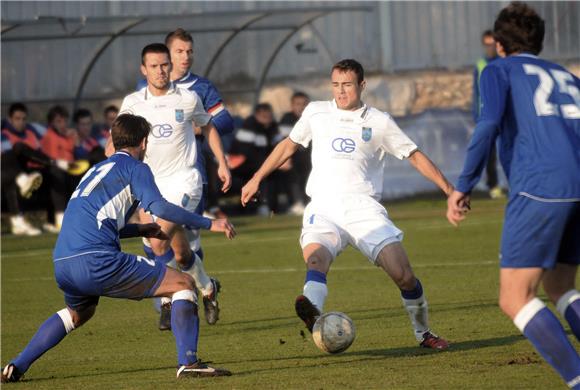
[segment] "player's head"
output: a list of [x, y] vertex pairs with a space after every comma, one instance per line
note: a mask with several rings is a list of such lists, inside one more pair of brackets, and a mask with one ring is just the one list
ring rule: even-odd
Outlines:
[[364, 79], [364, 70], [361, 64], [355, 60], [351, 59], [344, 59], [335, 64], [332, 68], [331, 75], [332, 89], [334, 98], [339, 109], [346, 110], [355, 110], [361, 106], [361, 94], [365, 87], [366, 83]]
[[142, 51], [142, 63], [141, 68], [142, 74], [146, 77], [148, 85], [160, 90], [167, 88], [170, 82], [169, 75], [171, 71], [171, 62], [169, 50], [165, 44], [161, 43], [153, 43], [144, 47]]
[[119, 112], [119, 108], [117, 106], [113, 105], [109, 105], [104, 109], [103, 114], [104, 119], [106, 127], [110, 129]]
[[524, 3], [517, 2], [513, 2], [508, 6], [501, 10], [494, 24], [494, 36], [497, 43], [497, 53], [503, 56], [507, 56], [524, 52], [538, 55], [542, 50], [545, 31], [545, 25], [544, 21], [533, 8]]
[[496, 44], [492, 30], [486, 30], [482, 33], [481, 38], [481, 43], [484, 50], [485, 56], [487, 58], [492, 58], [497, 57], [496, 46]]
[[304, 110], [309, 103], [310, 101], [309, 97], [306, 93], [298, 91], [292, 95], [291, 102], [291, 110], [296, 116], [300, 117], [302, 114]]
[[73, 118], [73, 122], [81, 138], [85, 138], [90, 136], [92, 129], [93, 121], [92, 114], [89, 110], [84, 108], [80, 108], [74, 113]]
[[188, 32], [181, 28], [180, 28], [168, 34], [165, 39], [165, 44], [169, 49], [173, 66], [172, 70], [174, 73], [174, 78], [182, 78], [189, 70], [193, 63], [193, 44], [194, 44], [192, 36]]
[[8, 120], [14, 129], [18, 131], [22, 131], [26, 128], [27, 117], [28, 111], [26, 106], [22, 103], [14, 103], [10, 105], [8, 112]]
[[126, 149], [133, 153], [136, 153], [139, 159], [143, 161], [147, 146], [147, 140], [151, 127], [144, 117], [128, 114], [120, 114], [115, 120], [111, 128], [111, 135], [113, 144], [116, 151]]
[[48, 126], [52, 128], [62, 134], [66, 133], [69, 115], [68, 111], [63, 106], [57, 105], [49, 109], [47, 116], [47, 120]]
[[254, 117], [258, 123], [262, 125], [267, 128], [271, 126], [274, 121], [273, 111], [272, 106], [268, 103], [260, 103], [255, 106], [254, 111]]

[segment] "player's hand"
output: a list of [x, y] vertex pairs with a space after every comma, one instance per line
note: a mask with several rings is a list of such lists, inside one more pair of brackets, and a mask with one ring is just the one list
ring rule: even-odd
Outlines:
[[147, 223], [145, 224], [139, 224], [139, 232], [142, 237], [159, 239], [160, 240], [168, 240], [169, 236], [161, 229], [161, 226], [156, 223]]
[[453, 225], [458, 226], [459, 222], [465, 219], [467, 213], [470, 209], [470, 196], [456, 190], [455, 189], [447, 199], [447, 211], [446, 216], [449, 222]]
[[245, 207], [249, 203], [256, 200], [257, 195], [259, 191], [259, 184], [260, 184], [259, 180], [253, 178], [247, 182], [243, 187], [241, 191], [241, 204]]
[[211, 224], [210, 231], [215, 232], [224, 232], [226, 237], [229, 239], [233, 239], [236, 235], [237, 234], [234, 227], [228, 220], [224, 218], [225, 219], [218, 219], [212, 220]]
[[226, 164], [221, 164], [218, 168], [218, 176], [223, 183], [221, 190], [222, 192], [226, 193], [231, 187], [232, 183], [232, 179], [230, 171]]

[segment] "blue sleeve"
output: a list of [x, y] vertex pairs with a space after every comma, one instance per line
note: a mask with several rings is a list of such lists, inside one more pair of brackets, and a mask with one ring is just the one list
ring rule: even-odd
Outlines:
[[487, 66], [484, 70], [480, 79], [480, 89], [482, 102], [481, 113], [472, 138], [468, 147], [463, 170], [457, 182], [456, 189], [463, 193], [469, 193], [475, 186], [479, 180], [498, 134], [498, 130], [504, 111], [509, 88], [509, 83], [498, 67]]
[[224, 108], [224, 109], [216, 115], [212, 117], [212, 121], [217, 130], [221, 137], [226, 136], [224, 135], [232, 134], [234, 129], [233, 123], [233, 119], [228, 111]]
[[477, 121], [479, 114], [479, 103], [480, 99], [479, 88], [479, 79], [478, 70], [476, 66], [473, 73], [473, 85], [472, 108], [472, 115], [474, 122], [478, 122]]
[[211, 220], [202, 216], [192, 213], [163, 199], [150, 203], [149, 209], [153, 214], [161, 218], [178, 224], [187, 226], [191, 228], [196, 228], [211, 229]]
[[132, 171], [130, 184], [132, 193], [140, 202], [140, 206], [147, 211], [150, 211], [150, 205], [155, 202], [160, 200], [164, 200], [154, 180], [153, 174], [148, 166], [143, 163], [138, 163], [133, 169]]
[[227, 110], [224, 105], [222, 110], [215, 115], [212, 114], [212, 109], [218, 105], [223, 105], [223, 100], [216, 88], [208, 79], [207, 82], [207, 87], [203, 97], [204, 107], [212, 116], [212, 121], [221, 137], [222, 136], [233, 132], [234, 127], [233, 124], [233, 119]]

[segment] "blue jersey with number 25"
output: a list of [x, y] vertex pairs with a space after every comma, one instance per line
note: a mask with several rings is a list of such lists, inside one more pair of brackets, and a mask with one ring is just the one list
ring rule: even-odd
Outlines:
[[108, 159], [92, 167], [84, 176], [72, 195], [65, 212], [62, 228], [57, 240], [53, 255], [55, 260], [78, 255], [83, 253], [106, 252], [113, 252], [120, 251], [119, 231], [124, 227], [128, 219], [139, 204], [146, 210], [152, 203], [163, 199], [155, 182], [150, 168], [142, 162], [132, 157], [127, 152], [117, 152]]
[[522, 195], [561, 200], [580, 200], [580, 80], [561, 66], [528, 54], [521, 54], [507, 57], [490, 63], [483, 71], [480, 82], [482, 101], [481, 113], [468, 154], [465, 169], [458, 183], [458, 191], [469, 192], [477, 181], [482, 169], [480, 156], [489, 148], [478, 145], [491, 145], [499, 134], [500, 160], [509, 181], [511, 196]]

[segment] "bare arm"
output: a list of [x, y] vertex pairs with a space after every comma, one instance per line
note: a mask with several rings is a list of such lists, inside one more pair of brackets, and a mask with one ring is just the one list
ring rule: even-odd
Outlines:
[[448, 196], [453, 192], [454, 188], [453, 186], [446, 178], [436, 165], [423, 153], [419, 150], [416, 150], [408, 159], [412, 166], [425, 177], [435, 184]]
[[218, 132], [214, 125], [210, 121], [210, 123], [206, 125], [201, 127], [202, 133], [208, 140], [208, 144], [213, 153], [217, 160], [218, 164], [218, 175], [220, 179], [223, 183], [221, 191], [226, 192], [230, 189], [232, 181], [230, 172], [226, 162], [225, 155], [223, 149], [222, 143]]
[[258, 191], [260, 182], [286, 162], [298, 149], [299, 145], [293, 142], [290, 138], [286, 138], [277, 145], [248, 183], [242, 188], [241, 202], [244, 207], [248, 204]]

